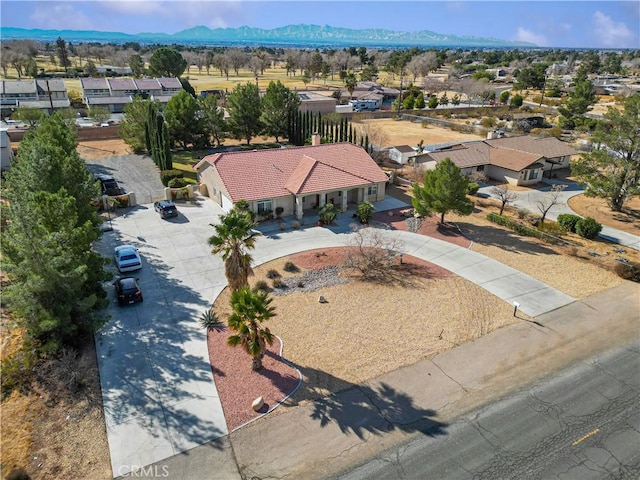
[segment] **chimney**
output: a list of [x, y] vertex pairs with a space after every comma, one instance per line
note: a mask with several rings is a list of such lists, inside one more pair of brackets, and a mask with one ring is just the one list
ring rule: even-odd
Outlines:
[[321, 144], [321, 140], [320, 136], [316, 133], [315, 132], [312, 136], [312, 146], [318, 146]]

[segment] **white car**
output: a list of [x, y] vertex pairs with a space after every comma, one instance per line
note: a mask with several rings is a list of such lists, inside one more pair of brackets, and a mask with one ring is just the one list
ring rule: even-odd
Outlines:
[[142, 268], [141, 258], [136, 248], [131, 245], [122, 245], [115, 248], [114, 253], [114, 257], [116, 266], [120, 272], [128, 272], [138, 270]]

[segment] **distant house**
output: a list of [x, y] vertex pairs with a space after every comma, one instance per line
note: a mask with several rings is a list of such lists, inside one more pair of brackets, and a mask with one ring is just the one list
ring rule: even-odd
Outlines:
[[416, 150], [412, 147], [408, 145], [401, 145], [397, 146], [388, 147], [389, 159], [394, 161], [402, 165], [408, 164], [410, 158], [412, 158], [417, 155]]
[[70, 107], [70, 103], [65, 85], [63, 79], [53, 78], [39, 78], [28, 80], [4, 80], [0, 81], [0, 104], [3, 110], [12, 110], [18, 108], [34, 108], [43, 110], [47, 113], [51, 113], [54, 109]]
[[376, 94], [382, 97], [380, 104], [388, 104], [393, 102], [399, 96], [400, 92], [398, 89], [385, 87], [375, 82], [369, 81], [359, 82], [356, 87], [351, 97], [355, 99], [368, 98], [370, 99], [377, 98], [369, 95]]
[[0, 171], [4, 171], [9, 169], [11, 165], [13, 158], [13, 151], [11, 147], [11, 143], [8, 134], [7, 129], [3, 128], [4, 129], [0, 129]]
[[120, 78], [81, 78], [81, 85], [83, 92], [83, 99], [88, 107], [99, 106], [108, 108], [113, 113], [122, 113], [126, 105], [133, 101], [134, 96], [138, 95], [166, 104], [172, 96], [182, 90], [182, 85], [177, 78], [162, 78], [142, 79]]
[[313, 145], [293, 148], [260, 150], [213, 154], [205, 157], [193, 167], [198, 173], [198, 179], [207, 186], [208, 195], [227, 212], [240, 200], [246, 200], [258, 215], [265, 215], [281, 207], [285, 216], [295, 215], [302, 220], [305, 211], [331, 203], [337, 206], [343, 212], [347, 210], [349, 204], [358, 204], [365, 200], [376, 201], [384, 199], [387, 176], [363, 148], [349, 143], [319, 144], [319, 136], [314, 136]]
[[569, 166], [571, 156], [578, 154], [576, 150], [554, 137], [542, 138], [526, 135], [522, 136], [497, 138], [470, 142], [465, 142], [419, 155], [415, 157], [416, 164], [424, 164], [428, 169], [435, 168], [435, 164], [449, 157], [462, 171], [464, 175], [482, 174], [493, 180], [516, 185], [531, 185], [540, 181], [546, 170], [551, 175], [554, 168], [565, 168]]
[[319, 113], [324, 114], [336, 112], [337, 99], [333, 98], [333, 97], [320, 94], [310, 91], [298, 91], [297, 94], [300, 100], [299, 111], [303, 113], [309, 112], [314, 113]]
[[131, 67], [127, 66], [100, 65], [96, 66], [96, 71], [101, 74], [106, 75], [112, 74], [127, 75], [131, 75], [132, 71]]

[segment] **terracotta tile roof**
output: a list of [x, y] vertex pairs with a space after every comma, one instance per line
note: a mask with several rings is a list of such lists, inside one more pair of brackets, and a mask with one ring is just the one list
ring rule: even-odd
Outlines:
[[199, 171], [212, 165], [216, 169], [233, 202], [243, 199], [248, 201], [265, 199], [298, 194], [309, 194], [315, 192], [360, 186], [387, 181], [387, 176], [361, 147], [347, 143], [338, 143], [294, 148], [212, 154], [202, 159], [194, 168]]

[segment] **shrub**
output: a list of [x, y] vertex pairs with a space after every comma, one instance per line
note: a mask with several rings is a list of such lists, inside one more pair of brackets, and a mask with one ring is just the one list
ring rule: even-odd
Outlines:
[[279, 206], [280, 207], [276, 207], [275, 211], [276, 217], [280, 217], [282, 214], [284, 210], [284, 208]]
[[518, 208], [516, 211], [517, 217], [522, 220], [527, 218], [529, 216], [530, 212], [526, 209], [522, 208]]
[[560, 214], [557, 218], [557, 223], [563, 228], [567, 231], [575, 233], [576, 231], [576, 224], [582, 217], [572, 214]]
[[549, 222], [545, 223], [542, 223], [537, 226], [539, 230], [554, 236], [561, 236], [565, 234], [566, 230], [562, 226], [555, 222]]
[[588, 239], [592, 239], [596, 238], [602, 229], [602, 225], [595, 220], [591, 217], [586, 217], [578, 221], [575, 226], [576, 233], [582, 237]]
[[271, 269], [267, 271], [266, 276], [268, 279], [272, 279], [281, 278], [281, 275], [277, 270]]
[[488, 128], [494, 127], [496, 122], [495, 118], [491, 117], [483, 117], [480, 123], [483, 127]]
[[172, 178], [168, 181], [167, 186], [171, 188], [181, 188], [187, 185], [186, 184], [186, 183], [182, 177], [176, 177]]
[[266, 281], [262, 280], [258, 281], [257, 281], [255, 285], [255, 289], [261, 291], [266, 292], [270, 292], [271, 290]]
[[169, 185], [169, 181], [174, 178], [182, 178], [184, 173], [179, 170], [174, 169], [170, 170], [163, 170], [160, 174], [160, 178], [162, 183], [165, 187]]
[[38, 362], [37, 351], [31, 348], [23, 347], [13, 355], [3, 358], [1, 363], [2, 377], [1, 390], [3, 398], [15, 389], [20, 389], [27, 386], [32, 378], [32, 374]]
[[299, 272], [300, 269], [292, 262], [291, 261], [287, 261], [284, 266], [283, 269], [287, 272], [294, 273]]
[[636, 282], [640, 282], [640, 264], [626, 263], [617, 263], [614, 268], [615, 273], [620, 277], [624, 279]]
[[285, 288], [285, 285], [283, 281], [279, 278], [276, 278], [272, 280], [272, 284], [274, 288], [276, 288], [280, 289]]
[[468, 185], [467, 190], [467, 194], [470, 195], [475, 195], [478, 191], [480, 187], [479, 184], [474, 182], [470, 182]]
[[298, 229], [300, 227], [300, 223], [297, 221], [292, 221], [291, 225], [293, 229]]
[[296, 285], [297, 285], [298, 288], [304, 288], [304, 282], [301, 280], [299, 280]]
[[208, 331], [211, 331], [223, 328], [224, 325], [213, 311], [213, 309], [209, 309], [205, 310], [202, 314], [199, 319], [200, 325]]

